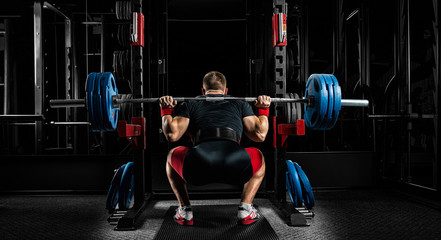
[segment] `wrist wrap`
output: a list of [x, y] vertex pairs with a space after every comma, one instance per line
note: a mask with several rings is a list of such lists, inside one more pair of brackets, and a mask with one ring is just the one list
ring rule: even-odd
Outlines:
[[165, 116], [166, 115], [172, 115], [173, 113], [173, 108], [161, 108], [161, 117]]
[[269, 108], [257, 108], [256, 114], [257, 116], [264, 115], [268, 117], [269, 117]]

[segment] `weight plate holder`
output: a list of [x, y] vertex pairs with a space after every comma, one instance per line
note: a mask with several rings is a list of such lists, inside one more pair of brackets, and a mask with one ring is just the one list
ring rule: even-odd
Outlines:
[[329, 129], [334, 127], [337, 121], [339, 113], [341, 109], [341, 101], [342, 97], [341, 93], [341, 89], [337, 80], [335, 76], [334, 75], [330, 75], [330, 77], [333, 82], [334, 101], [334, 105], [333, 109], [332, 120], [330, 124]]
[[128, 162], [125, 167], [124, 171], [122, 175], [120, 184], [119, 197], [118, 201], [120, 210], [127, 210], [130, 206], [132, 199], [134, 195], [134, 163], [132, 162]]
[[113, 76], [110, 72], [106, 72], [102, 74], [100, 84], [102, 105], [103, 127], [106, 131], [112, 131], [116, 129], [117, 125], [118, 117], [118, 113], [119, 109], [113, 107], [113, 96], [118, 94], [118, 89], [117, 91], [115, 80]]
[[322, 123], [320, 124], [319, 129], [322, 130], [327, 130], [331, 129], [329, 127], [332, 121], [332, 117], [334, 104], [333, 82], [331, 78], [330, 78], [328, 74], [322, 74], [320, 75], [322, 82], [326, 88], [328, 95], [327, 111]]
[[304, 109], [305, 115], [304, 113], [305, 124], [312, 129], [318, 129], [323, 121], [326, 115], [328, 108], [328, 92], [325, 85], [324, 81], [321, 79], [320, 74], [312, 74], [308, 79], [306, 86], [305, 95], [305, 99], [312, 95], [313, 99], [313, 106], [308, 106], [306, 103]]
[[303, 201], [305, 205], [308, 209], [312, 209], [315, 203], [315, 202], [311, 185], [305, 173], [299, 165], [295, 162], [293, 163], [297, 171], [302, 189], [302, 195]]
[[108, 212], [113, 212], [115, 209], [118, 203], [119, 193], [120, 184], [122, 175], [124, 170], [127, 164], [123, 164], [119, 169], [114, 169], [116, 170], [111, 182], [111, 184], [107, 195], [106, 204], [106, 209], [110, 211]]
[[96, 74], [97, 73], [93, 72], [89, 74], [86, 81], [86, 100], [88, 113], [89, 119], [90, 124], [92, 129], [96, 129], [96, 122], [94, 114], [94, 102], [93, 104], [94, 96], [94, 90], [93, 92], [95, 81]]
[[286, 173], [286, 187], [292, 203], [293, 203], [295, 207], [301, 207], [303, 202], [302, 197], [302, 190], [299, 177], [296, 169], [292, 161], [291, 160], [287, 160], [286, 162], [288, 171]]

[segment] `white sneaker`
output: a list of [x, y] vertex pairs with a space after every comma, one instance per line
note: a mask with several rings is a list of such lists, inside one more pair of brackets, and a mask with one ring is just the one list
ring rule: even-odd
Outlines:
[[238, 219], [238, 224], [245, 225], [247, 225], [255, 222], [259, 220], [260, 219], [260, 215], [254, 207], [252, 205], [250, 209], [246, 209], [245, 207], [239, 206], [238, 211], [238, 215], [237, 213]]
[[182, 225], [193, 225], [193, 215], [191, 207], [180, 207], [176, 209], [176, 213], [174, 217], [174, 221]]

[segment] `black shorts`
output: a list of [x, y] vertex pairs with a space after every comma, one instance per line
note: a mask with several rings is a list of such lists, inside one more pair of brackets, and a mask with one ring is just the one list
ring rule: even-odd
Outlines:
[[195, 185], [203, 185], [211, 183], [225, 183], [235, 185], [242, 185], [250, 180], [253, 174], [259, 170], [262, 165], [263, 157], [260, 151], [256, 148], [242, 148], [238, 143], [226, 140], [216, 140], [203, 142], [190, 149], [186, 147], [177, 147], [172, 154], [171, 161], [171, 165], [180, 176], [188, 183]]

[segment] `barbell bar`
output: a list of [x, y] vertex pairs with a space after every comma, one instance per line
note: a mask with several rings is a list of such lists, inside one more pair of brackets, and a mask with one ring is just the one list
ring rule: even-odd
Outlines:
[[[224, 100], [229, 101], [240, 100], [248, 102], [253, 102], [258, 99], [255, 97], [213, 97], [207, 98], [185, 97], [174, 97], [172, 98], [178, 102], [189, 101], [195, 100], [196, 101], [220, 101]], [[51, 108], [58, 108], [81, 107], [86, 107], [86, 99], [54, 99], [49, 101]], [[118, 108], [120, 104], [126, 103], [130, 104], [143, 103], [158, 103], [160, 98], [146, 98], [124, 99], [120, 99], [115, 96], [113, 98], [113, 107]], [[369, 105], [369, 101], [365, 99], [341, 99], [341, 107], [366, 107]], [[296, 102], [308, 104], [311, 102], [313, 97], [308, 98], [310, 99], [303, 99], [281, 98], [271, 98], [271, 103], [291, 103]]]
[[[92, 131], [112, 131], [116, 129], [119, 107], [122, 104], [147, 103], [158, 103], [160, 98], [121, 98], [122, 95], [118, 95], [118, 91], [113, 74], [109, 72], [101, 73], [93, 73], [89, 73], [86, 83], [86, 99], [54, 99], [49, 101], [50, 108], [86, 107], [89, 115]], [[341, 89], [335, 76], [328, 74], [312, 74], [308, 79], [306, 86], [305, 97], [301, 99], [285, 98], [271, 98], [271, 103], [300, 103], [304, 104], [304, 117], [306, 126], [318, 130], [329, 130], [335, 125], [341, 107], [369, 107], [369, 101], [364, 99], [341, 99]], [[208, 98], [192, 97], [173, 97], [177, 102], [188, 101], [235, 101], [240, 100], [248, 102], [253, 102], [258, 98], [254, 97], [212, 97]]]

